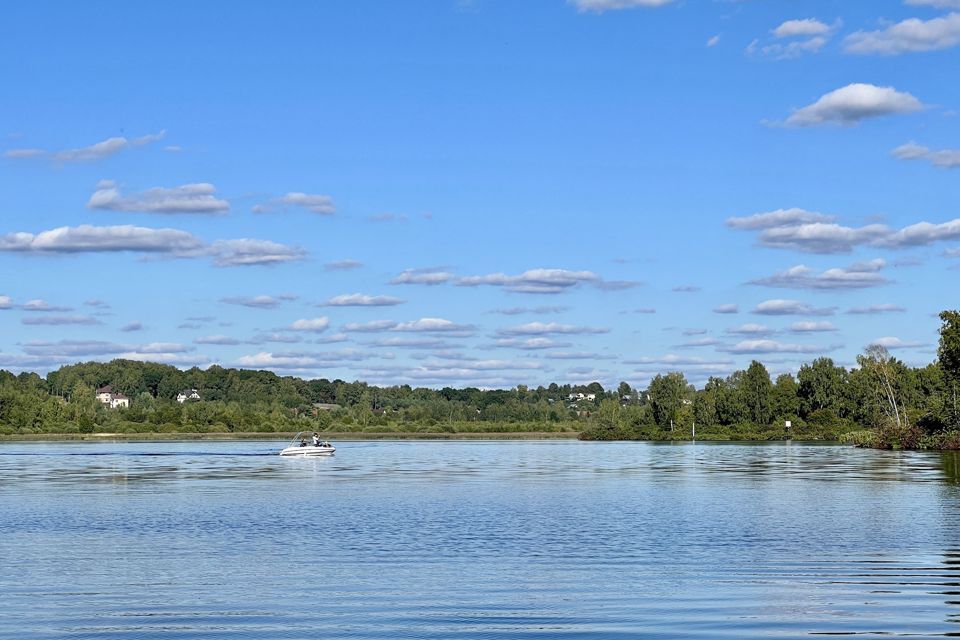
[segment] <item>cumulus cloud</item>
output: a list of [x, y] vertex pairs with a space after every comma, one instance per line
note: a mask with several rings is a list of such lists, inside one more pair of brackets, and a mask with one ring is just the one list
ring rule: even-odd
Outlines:
[[893, 349], [916, 348], [926, 346], [925, 343], [913, 341], [904, 341], [898, 337], [890, 336], [874, 339], [870, 344], [884, 347], [887, 349]]
[[53, 305], [41, 299], [35, 299], [25, 302], [20, 308], [25, 311], [38, 312], [68, 312], [73, 310], [73, 307]]
[[871, 54], [894, 55], [911, 52], [922, 52], [950, 48], [960, 44], [960, 12], [950, 14], [925, 21], [918, 18], [911, 18], [875, 31], [858, 31], [847, 36], [844, 41], [844, 50], [848, 53], [867, 55]]
[[222, 335], [210, 335], [196, 338], [192, 341], [196, 344], [209, 345], [219, 345], [224, 346], [241, 344], [241, 341], [235, 338]]
[[279, 264], [303, 260], [306, 256], [306, 252], [302, 248], [278, 243], [266, 240], [250, 239], [237, 239], [233, 240], [217, 240], [210, 246], [209, 253], [213, 256], [214, 264], [221, 267]]
[[747, 323], [745, 324], [727, 329], [726, 333], [737, 335], [769, 335], [777, 332], [776, 331], [765, 325], [754, 323]]
[[410, 332], [437, 333], [453, 337], [466, 337], [474, 334], [476, 330], [475, 326], [467, 324], [459, 324], [443, 318], [429, 317], [425, 317], [417, 320], [399, 323], [392, 327], [391, 331]]
[[363, 266], [362, 262], [350, 259], [341, 260], [324, 263], [324, 269], [330, 271], [358, 269]]
[[399, 298], [387, 296], [374, 296], [357, 293], [336, 296], [327, 300], [323, 305], [328, 306], [392, 306], [402, 304], [406, 301]]
[[555, 323], [532, 322], [522, 325], [498, 329], [497, 333], [504, 336], [545, 335], [553, 334], [574, 335], [601, 334], [610, 332], [609, 328], [580, 326]]
[[776, 316], [789, 315], [796, 315], [819, 316], [834, 315], [835, 309], [831, 307], [829, 308], [817, 308], [797, 300], [777, 299], [773, 299], [762, 302], [756, 306], [752, 313], [762, 315]]
[[502, 273], [498, 273], [479, 276], [470, 276], [458, 279], [456, 283], [459, 286], [476, 286], [485, 285], [503, 287], [508, 291], [520, 293], [551, 294], [562, 293], [585, 283], [598, 283], [602, 282], [601, 278], [595, 273], [588, 271], [573, 271], [564, 269], [548, 268], [542, 268], [527, 271], [519, 275], [512, 276]]
[[124, 137], [112, 137], [88, 146], [57, 151], [49, 151], [41, 149], [13, 149], [5, 152], [4, 156], [10, 158], [27, 158], [44, 157], [49, 158], [58, 163], [90, 162], [110, 157], [127, 148], [141, 146], [160, 140], [166, 135], [164, 130], [157, 133], [146, 135], [131, 139]]
[[927, 246], [939, 242], [960, 240], [960, 218], [943, 223], [937, 223], [921, 222], [905, 227], [878, 240], [876, 244], [883, 247], [900, 248]]
[[771, 248], [790, 249], [807, 253], [826, 254], [849, 253], [859, 246], [869, 246], [891, 248], [904, 248], [930, 245], [937, 242], [950, 241], [960, 238], [960, 218], [941, 223], [920, 222], [895, 231], [882, 224], [873, 224], [861, 227], [850, 227], [834, 223], [818, 222], [800, 222], [800, 218], [778, 220], [774, 218], [747, 223], [758, 216], [750, 216], [745, 218], [732, 218], [727, 221], [728, 226], [742, 229], [759, 230], [758, 245]]
[[545, 305], [531, 308], [527, 307], [517, 307], [494, 309], [489, 313], [496, 313], [506, 315], [537, 314], [552, 314], [561, 313], [568, 310], [568, 307], [562, 306], [553, 306]]
[[829, 332], [836, 331], [837, 327], [832, 323], [828, 321], [803, 321], [793, 323], [790, 328], [791, 332], [800, 333], [823, 332]]
[[665, 6], [673, 2], [673, 0], [568, 0], [569, 3], [574, 5], [580, 12], [588, 12], [601, 13], [611, 10], [618, 10], [636, 8], [655, 8]]
[[544, 354], [543, 358], [554, 360], [588, 360], [592, 361], [613, 359], [613, 356], [593, 352], [581, 351], [551, 351]]
[[750, 284], [771, 287], [820, 290], [846, 290], [875, 287], [889, 284], [890, 281], [878, 273], [887, 265], [883, 259], [876, 259], [868, 262], [860, 262], [845, 268], [831, 268], [819, 273], [804, 265], [798, 265], [776, 273], [772, 276], [750, 281]]
[[885, 303], [862, 307], [853, 307], [845, 313], [857, 315], [873, 315], [885, 313], [891, 313], [905, 312], [906, 308], [899, 305]]
[[718, 339], [711, 337], [705, 337], [687, 341], [673, 346], [677, 348], [694, 348], [715, 346], [721, 343]]
[[140, 331], [144, 328], [142, 323], [138, 321], [134, 321], [126, 324], [120, 327], [120, 331], [125, 332], [133, 332]]
[[443, 284], [448, 282], [453, 278], [453, 274], [440, 268], [425, 268], [421, 269], [407, 269], [390, 281], [390, 284], [398, 285], [402, 284], [437, 285]]
[[823, 346], [787, 343], [766, 339], [759, 340], [745, 340], [729, 346], [720, 347], [719, 350], [735, 354], [761, 354], [784, 353], [802, 354], [823, 353], [834, 350], [839, 347], [833, 346]]
[[840, 125], [854, 125], [865, 119], [894, 114], [903, 114], [917, 111], [925, 107], [917, 98], [908, 93], [898, 91], [892, 87], [881, 87], [865, 83], [853, 83], [825, 94], [814, 103], [796, 110], [786, 119], [785, 125], [797, 127], [835, 124]]
[[713, 312], [719, 314], [737, 314], [739, 311], [739, 306], [734, 303], [725, 303], [717, 306], [713, 308]]
[[441, 339], [426, 337], [405, 337], [391, 337], [378, 339], [366, 344], [377, 347], [394, 348], [427, 349], [443, 349], [450, 348], [452, 345]]
[[313, 194], [298, 192], [290, 192], [281, 197], [273, 199], [265, 203], [256, 205], [251, 209], [255, 213], [268, 213], [291, 208], [299, 208], [314, 213], [325, 215], [333, 215], [336, 211], [332, 197], [327, 195]]
[[284, 302], [296, 300], [298, 297], [291, 294], [281, 294], [277, 295], [235, 296], [220, 298], [220, 302], [227, 304], [263, 309], [272, 309], [277, 307]]
[[891, 154], [902, 160], [923, 160], [931, 163], [933, 166], [950, 169], [960, 167], [960, 149], [946, 149], [934, 150], [911, 141], [894, 149]]
[[395, 328], [398, 324], [395, 320], [376, 320], [363, 323], [348, 323], [342, 326], [343, 331], [350, 332], [370, 333], [388, 331]]
[[8, 310], [13, 308], [13, 301], [11, 297], [4, 295], [0, 295], [0, 310]]
[[21, 323], [27, 325], [61, 326], [68, 325], [98, 325], [102, 323], [94, 317], [88, 316], [65, 316], [58, 315], [54, 316], [25, 317], [21, 319]]
[[152, 188], [138, 194], [124, 196], [114, 181], [101, 181], [87, 203], [87, 208], [92, 209], [117, 211], [174, 214], [214, 214], [223, 213], [229, 210], [229, 203], [215, 196], [216, 188], [210, 183], [194, 183], [171, 188]]
[[194, 255], [203, 248], [203, 243], [190, 233], [174, 229], [158, 229], [139, 227], [130, 225], [104, 226], [81, 225], [77, 227], [62, 227], [37, 233], [18, 232], [0, 236], [0, 251], [46, 254], [97, 252], [135, 252], [180, 255]]
[[235, 361], [238, 367], [245, 368], [306, 370], [324, 367], [337, 366], [345, 362], [355, 362], [369, 358], [369, 355], [355, 350], [342, 350], [330, 352], [261, 352], [254, 354], [242, 356]]
[[771, 32], [778, 38], [786, 38], [802, 36], [810, 36], [823, 35], [829, 33], [832, 29], [832, 27], [814, 18], [809, 18], [805, 19], [796, 19], [788, 20], [782, 23]]
[[318, 318], [306, 319], [300, 319], [295, 321], [290, 325], [289, 329], [294, 331], [323, 332], [329, 327], [329, 319], [326, 317], [316, 317]]
[[814, 223], [829, 223], [835, 221], [835, 217], [816, 212], [812, 212], [799, 208], [790, 208], [758, 213], [749, 216], [737, 217], [731, 217], [726, 220], [726, 225], [731, 228], [743, 230], [759, 230], [782, 227], [788, 227]]
[[496, 340], [493, 346], [501, 348], [513, 348], [525, 350], [540, 350], [547, 349], [566, 348], [572, 346], [572, 343], [558, 341], [551, 338], [541, 337], [533, 338], [503, 338]]

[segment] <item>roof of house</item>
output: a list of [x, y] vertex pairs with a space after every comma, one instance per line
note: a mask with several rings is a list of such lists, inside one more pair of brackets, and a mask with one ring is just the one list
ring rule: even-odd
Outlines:
[[106, 385], [102, 387], [97, 389], [96, 392], [97, 394], [104, 393], [111, 393], [113, 392], [112, 387], [111, 385]]

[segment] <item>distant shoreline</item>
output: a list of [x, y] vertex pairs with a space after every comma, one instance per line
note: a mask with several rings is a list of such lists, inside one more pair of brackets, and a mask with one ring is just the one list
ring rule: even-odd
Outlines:
[[[81, 434], [75, 433], [59, 434], [53, 433], [0, 435], [0, 442], [63, 441], [78, 441], [90, 442], [115, 440], [120, 441], [237, 441], [247, 440], [290, 441], [297, 432], [242, 432], [238, 433], [97, 433]], [[506, 432], [486, 433], [482, 432], [460, 433], [378, 432], [320, 432], [321, 438], [329, 440], [538, 440], [578, 439], [579, 433], [573, 432]]]

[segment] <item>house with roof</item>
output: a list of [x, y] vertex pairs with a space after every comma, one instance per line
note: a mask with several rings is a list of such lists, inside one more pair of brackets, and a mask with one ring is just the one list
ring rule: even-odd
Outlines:
[[112, 409], [121, 408], [129, 408], [130, 404], [130, 400], [125, 394], [114, 391], [110, 385], [106, 385], [95, 390], [96, 400]]
[[182, 404], [188, 401], [199, 401], [202, 399], [197, 390], [195, 389], [187, 389], [178, 393], [176, 400], [177, 402]]

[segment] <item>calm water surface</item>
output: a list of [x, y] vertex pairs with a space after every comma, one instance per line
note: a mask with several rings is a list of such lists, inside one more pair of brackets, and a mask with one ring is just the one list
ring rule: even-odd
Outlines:
[[884, 635], [913, 638], [960, 635], [960, 491], [956, 458], [950, 454], [875, 452], [834, 446], [548, 442], [339, 442], [336, 456], [326, 459], [280, 459], [281, 442], [91, 443], [0, 444], [0, 637], [21, 639], [192, 638], [274, 639], [319, 638], [795, 638], [815, 636]]

